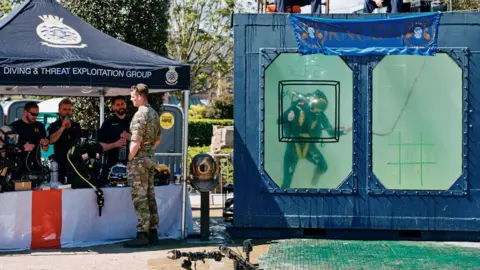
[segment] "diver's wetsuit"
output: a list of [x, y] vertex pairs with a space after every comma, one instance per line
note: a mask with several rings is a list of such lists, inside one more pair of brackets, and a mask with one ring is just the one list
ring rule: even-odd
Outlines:
[[[292, 104], [289, 109], [287, 109], [283, 116], [284, 131], [288, 137], [320, 138], [324, 129], [331, 136], [335, 136], [335, 129], [330, 123], [324, 112], [315, 113], [310, 111], [310, 108], [305, 104], [301, 104], [297, 102]], [[287, 142], [287, 145], [284, 157], [284, 180], [281, 188], [289, 188], [299, 159], [305, 158], [310, 162], [316, 166], [314, 175], [312, 179], [312, 185], [316, 185], [319, 177], [327, 171], [328, 167], [327, 163], [324, 157], [317, 147], [315, 143], [309, 142]], [[288, 116], [293, 110], [294, 116], [289, 122]], [[339, 131], [339, 135], [343, 135], [343, 131]]]

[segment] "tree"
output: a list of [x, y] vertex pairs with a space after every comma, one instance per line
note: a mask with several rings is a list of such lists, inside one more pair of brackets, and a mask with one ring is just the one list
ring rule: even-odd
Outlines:
[[233, 107], [234, 103], [232, 94], [223, 94], [222, 96], [216, 97], [212, 99], [210, 104], [207, 106], [206, 111], [206, 118], [217, 119], [233, 119]]
[[1, 1], [0, 4], [0, 18], [3, 17], [3, 16], [11, 11], [11, 7], [9, 2], [7, 1]]
[[11, 5], [10, 1], [6, 0], [0, 0], [0, 18], [11, 11]]
[[[167, 55], [167, 49], [166, 45], [168, 37], [167, 31], [168, 25], [168, 20], [169, 0], [62, 0], [62, 4], [73, 13], [81, 18], [94, 27], [111, 36], [133, 45], [150, 51], [160, 55]], [[99, 126], [99, 107], [100, 103], [98, 98], [85, 98], [72, 98], [75, 114], [73, 118], [81, 124], [82, 128], [87, 129], [97, 129]], [[150, 97], [150, 102], [157, 111], [160, 110], [163, 103], [163, 94], [152, 94]], [[128, 104], [130, 113], [134, 110], [130, 102]], [[106, 107], [110, 104], [106, 98]]]
[[[480, 0], [454, 0], [453, 3], [453, 10], [476, 10], [480, 9]], [[446, 1], [447, 4], [450, 5], [450, 1]], [[448, 10], [450, 10], [450, 7], [448, 7]]]
[[22, 0], [0, 0], [0, 18], [11, 11], [18, 4], [22, 3], [24, 1]]
[[[172, 0], [172, 6], [170, 10], [171, 22], [169, 30], [169, 35], [168, 48], [170, 57], [191, 64], [191, 94], [208, 92], [217, 88], [221, 82], [230, 82], [229, 88], [232, 88], [231, 83], [233, 76], [233, 34], [231, 30], [231, 17], [232, 13], [242, 11], [247, 7], [253, 5], [253, 1], [229, 0]], [[182, 100], [182, 95], [176, 97]]]

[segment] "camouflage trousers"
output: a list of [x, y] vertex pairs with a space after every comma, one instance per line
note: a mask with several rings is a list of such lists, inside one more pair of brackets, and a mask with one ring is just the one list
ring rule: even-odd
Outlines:
[[151, 229], [157, 229], [159, 221], [158, 213], [154, 190], [154, 178], [155, 158], [147, 157], [136, 157], [131, 161], [129, 161], [127, 166], [128, 182], [131, 188], [131, 193], [134, 206], [138, 219], [137, 232], [147, 232]]

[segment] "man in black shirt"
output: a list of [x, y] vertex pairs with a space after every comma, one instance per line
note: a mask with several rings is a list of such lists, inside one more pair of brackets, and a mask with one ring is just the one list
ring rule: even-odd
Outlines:
[[21, 155], [21, 167], [17, 174], [16, 172], [14, 177], [17, 178], [21, 177], [21, 174], [33, 171], [37, 171], [41, 170], [41, 157], [40, 148], [45, 152], [47, 152], [49, 148], [49, 142], [47, 138], [44, 124], [36, 121], [39, 113], [39, 106], [34, 102], [29, 102], [25, 104], [22, 118], [12, 123], [11, 126], [19, 136], [19, 142], [23, 144], [24, 151]]
[[63, 99], [59, 104], [59, 113], [60, 119], [54, 122], [48, 127], [48, 131], [49, 139], [50, 143], [54, 145], [54, 151], [56, 160], [58, 164], [59, 176], [59, 182], [66, 184], [65, 176], [66, 177], [68, 163], [67, 158], [67, 154], [73, 145], [73, 144], [77, 139], [81, 138], [81, 129], [79, 124], [70, 120], [72, 113], [72, 102], [68, 99]]
[[[126, 165], [128, 154], [127, 140], [128, 142], [131, 136], [129, 132], [130, 126], [130, 120], [126, 115], [126, 110], [127, 106], [123, 97], [118, 96], [113, 99], [112, 109], [116, 114], [105, 120], [100, 129], [98, 139], [100, 143], [104, 148], [106, 160], [102, 175], [102, 184], [106, 184], [110, 168], [120, 162]], [[125, 155], [121, 157], [124, 160], [120, 160], [120, 155], [120, 150], [124, 151]]]

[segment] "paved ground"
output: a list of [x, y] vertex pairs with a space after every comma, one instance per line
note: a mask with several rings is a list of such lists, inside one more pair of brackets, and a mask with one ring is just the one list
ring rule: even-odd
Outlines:
[[[111, 245], [85, 249], [76, 249], [56, 251], [28, 252], [0, 256], [0, 269], [60, 269], [101, 269], [108, 270], [131, 269], [181, 269], [180, 266], [183, 260], [171, 260], [166, 258], [168, 251], [172, 249], [181, 249], [182, 252], [191, 252], [218, 250], [215, 246], [186, 245], [182, 242], [168, 241], [163, 241], [159, 247], [146, 249], [126, 250], [120, 245]], [[197, 264], [197, 269], [214, 269], [229, 270], [233, 269], [233, 264], [231, 260], [226, 259], [221, 262], [215, 262], [212, 260], [207, 260], [205, 265], [201, 262]], [[255, 247], [252, 257], [255, 263], [260, 253], [265, 253], [268, 249], [268, 245]]]
[[[135, 269], [182, 269], [180, 266], [184, 259], [174, 260], [167, 259], [167, 253], [171, 250], [178, 249], [184, 252], [213, 251], [218, 251], [219, 243], [206, 245], [197, 243], [185, 243], [184, 241], [162, 240], [158, 246], [149, 248], [135, 249], [126, 249], [120, 244], [109, 245], [85, 248], [54, 250], [31, 251], [2, 254], [0, 253], [0, 270], [21, 269], [33, 269], [37, 270], [44, 269], [61, 270], [70, 269], [74, 270], [79, 269], [99, 269], [106, 270]], [[216, 262], [212, 260], [207, 260], [205, 264], [201, 262], [197, 263], [197, 269], [208, 269], [229, 270], [233, 269], [233, 263], [230, 259], [225, 259], [220, 262]], [[255, 246], [251, 256], [252, 262], [256, 263], [259, 255], [268, 251], [268, 244], [262, 244], [265, 242], [259, 241], [261, 245]], [[218, 221], [222, 214], [221, 210], [217, 210], [213, 209], [209, 215]], [[242, 242], [238, 242], [236, 251], [242, 255]], [[193, 217], [199, 217], [199, 211], [194, 208], [193, 213]], [[214, 230], [219, 225], [215, 223], [212, 226]], [[217, 232], [212, 231], [214, 235], [218, 237]], [[226, 245], [235, 246], [232, 242]]]

